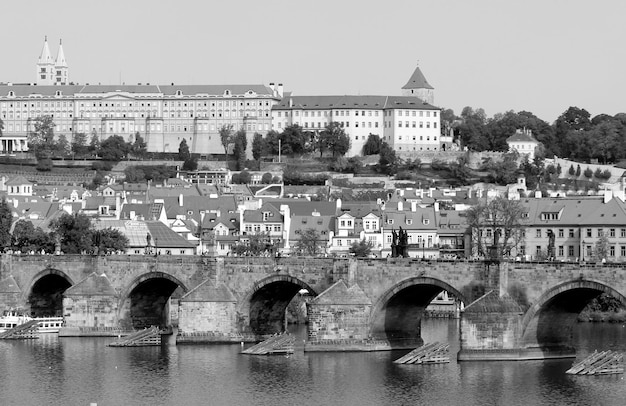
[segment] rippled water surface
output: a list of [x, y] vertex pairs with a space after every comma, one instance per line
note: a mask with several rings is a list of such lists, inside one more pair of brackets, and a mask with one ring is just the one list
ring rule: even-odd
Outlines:
[[[453, 356], [450, 364], [421, 366], [392, 364], [403, 352], [355, 353], [304, 353], [300, 350], [291, 356], [258, 356], [240, 355], [240, 345], [200, 345], [133, 348], [108, 348], [109, 338], [59, 338], [54, 335], [43, 335], [37, 340], [0, 342], [0, 405], [116, 405], [409, 405], [626, 405], [626, 383], [621, 375], [595, 377], [566, 375], [565, 371], [572, 365], [573, 360], [516, 362], [473, 362], [457, 364]], [[610, 324], [581, 324], [576, 327], [575, 341], [580, 358], [596, 349], [626, 350], [626, 326]], [[422, 323], [425, 342], [440, 341], [450, 342], [453, 355], [458, 349], [458, 325], [456, 321], [426, 320]]]

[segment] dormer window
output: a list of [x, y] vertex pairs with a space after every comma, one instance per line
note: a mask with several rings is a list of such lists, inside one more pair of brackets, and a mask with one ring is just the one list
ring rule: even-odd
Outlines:
[[423, 223], [424, 225], [428, 225], [430, 221], [429, 219], [423, 219]]
[[406, 219], [406, 223], [407, 225], [411, 225], [412, 223], [412, 219]]
[[176, 96], [182, 96], [182, 92], [181, 90], [177, 90], [176, 92]]
[[393, 225], [394, 224], [394, 220], [392, 219], [387, 219], [387, 224]]
[[15, 97], [15, 95], [14, 91], [9, 91], [8, 96], [9, 97]]

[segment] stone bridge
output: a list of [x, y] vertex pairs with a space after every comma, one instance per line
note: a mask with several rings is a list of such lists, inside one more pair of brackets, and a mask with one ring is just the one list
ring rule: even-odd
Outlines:
[[422, 343], [420, 324], [424, 309], [444, 289], [467, 305], [462, 315], [460, 360], [485, 359], [536, 359], [574, 355], [569, 347], [572, 328], [580, 311], [596, 296], [605, 292], [626, 304], [625, 267], [614, 264], [451, 262], [393, 258], [381, 259], [279, 258], [229, 258], [158, 256], [28, 256], [4, 254], [0, 264], [0, 307], [20, 307], [35, 315], [62, 314], [66, 320], [62, 335], [97, 335], [114, 334], [151, 325], [178, 325], [177, 342], [253, 341], [285, 329], [285, 309], [302, 288], [309, 292], [307, 303], [308, 330], [307, 351], [375, 350], [414, 347]]

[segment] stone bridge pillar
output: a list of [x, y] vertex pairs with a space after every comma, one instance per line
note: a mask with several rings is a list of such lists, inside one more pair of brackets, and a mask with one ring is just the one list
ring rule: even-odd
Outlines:
[[106, 275], [98, 275], [94, 272], [88, 277], [65, 291], [63, 302], [63, 312], [65, 324], [58, 335], [63, 336], [103, 336], [115, 335], [130, 329], [130, 326], [120, 326], [116, 316], [118, 299], [116, 292]]
[[370, 330], [369, 321], [372, 305], [371, 301], [358, 285], [347, 286], [343, 280], [339, 280], [324, 292], [307, 304], [307, 311], [309, 320], [308, 335], [308, 340], [305, 345], [305, 351], [368, 351], [388, 349], [388, 342], [379, 342], [371, 339], [369, 334]]

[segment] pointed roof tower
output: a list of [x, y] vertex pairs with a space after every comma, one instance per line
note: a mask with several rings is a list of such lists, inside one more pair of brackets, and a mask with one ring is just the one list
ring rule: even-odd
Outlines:
[[44, 44], [40, 55], [38, 60], [38, 64], [45, 64], [52, 63], [52, 60], [47, 40], [47, 36], [45, 36]]
[[406, 84], [401, 89], [434, 89], [427, 81], [425, 77], [420, 69], [418, 65], [410, 78]]
[[434, 102], [434, 88], [428, 83], [419, 66], [416, 66], [414, 71], [407, 83], [403, 86], [401, 90], [403, 96], [412, 96], [420, 98], [424, 102], [432, 105]]
[[67, 67], [67, 63], [65, 58], [63, 49], [62, 44], [62, 40], [60, 40], [59, 43], [59, 47], [55, 63], [56, 68], [57, 67]]

